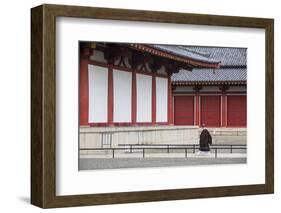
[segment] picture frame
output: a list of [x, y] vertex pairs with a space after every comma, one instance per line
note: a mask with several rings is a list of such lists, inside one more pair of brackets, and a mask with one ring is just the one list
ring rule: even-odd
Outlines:
[[[42, 208], [49, 208], [77, 206], [143, 202], [187, 199], [262, 194], [274, 193], [274, 73], [274, 19], [242, 17], [210, 15], [163, 12], [134, 10], [101, 8], [45, 4], [31, 9], [31, 203]], [[56, 193], [56, 153], [56, 135], [58, 130], [56, 127], [56, 55], [56, 17], [65, 17], [95, 19], [127, 21], [139, 21], [147, 23], [160, 23], [183, 24], [232, 27], [251, 28], [265, 29], [265, 128], [265, 184], [256, 184], [210, 187], [189, 188], [158, 190], [103, 193], [71, 195], [58, 196]]]

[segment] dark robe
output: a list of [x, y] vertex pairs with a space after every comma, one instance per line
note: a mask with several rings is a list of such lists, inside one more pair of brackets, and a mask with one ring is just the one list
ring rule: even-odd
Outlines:
[[208, 130], [207, 129], [203, 129], [203, 130], [200, 135], [200, 146], [199, 150], [202, 151], [210, 151], [210, 149], [209, 145], [212, 144], [212, 138]]

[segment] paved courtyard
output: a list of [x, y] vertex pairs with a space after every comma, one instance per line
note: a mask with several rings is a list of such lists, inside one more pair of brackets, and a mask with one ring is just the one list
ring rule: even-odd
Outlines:
[[[108, 169], [129, 168], [158, 167], [184, 166], [226, 164], [243, 164], [247, 163], [247, 149], [242, 145], [246, 145], [246, 133], [241, 136], [233, 135], [234, 134], [228, 135], [222, 134], [217, 132], [215, 137], [213, 134], [214, 144], [209, 155], [198, 154], [198, 147], [195, 149], [191, 147], [185, 150], [184, 148], [170, 147], [170, 149], [163, 145], [161, 149], [155, 149], [155, 147], [147, 146], [135, 146], [134, 148], [141, 148], [131, 150], [129, 149], [117, 149], [125, 147], [119, 147], [113, 150], [112, 149], [104, 150], [84, 150], [80, 152], [79, 167], [80, 170]], [[225, 146], [218, 146], [225, 143]], [[230, 149], [230, 145], [232, 145], [232, 149]], [[145, 150], [141, 149], [145, 147]], [[213, 147], [219, 147], [217, 149]]]
[[106, 169], [129, 168], [155, 167], [178, 166], [206, 165], [223, 164], [243, 164], [247, 163], [246, 153], [219, 153], [216, 158], [214, 153], [210, 153], [209, 155], [201, 155], [190, 153], [189, 152], [186, 158], [182, 153], [175, 153], [159, 154], [151, 153], [147, 154], [145, 158], [141, 158], [141, 153], [125, 153], [115, 156], [115, 158], [110, 157], [111, 155], [102, 158], [100, 157], [87, 156], [79, 159], [79, 170]]

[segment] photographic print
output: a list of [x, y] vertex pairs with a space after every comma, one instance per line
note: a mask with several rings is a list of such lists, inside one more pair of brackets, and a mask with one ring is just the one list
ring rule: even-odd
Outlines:
[[233, 47], [174, 45], [126, 43], [117, 43], [86, 41], [79, 41], [79, 170], [113, 169], [130, 168], [185, 166], [228, 164], [247, 164], [247, 48], [239, 47]]
[[31, 13], [31, 194], [31, 203], [42, 208], [46, 208], [127, 203], [247, 195], [274, 193], [274, 19], [148, 11], [45, 4], [32, 8]]

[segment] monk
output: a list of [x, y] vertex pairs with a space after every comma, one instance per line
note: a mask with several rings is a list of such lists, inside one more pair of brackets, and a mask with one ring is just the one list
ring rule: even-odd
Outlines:
[[208, 146], [212, 144], [212, 138], [209, 132], [205, 127], [205, 125], [203, 125], [203, 129], [200, 135], [200, 146], [199, 150], [202, 152], [209, 152], [210, 150], [210, 146]]

